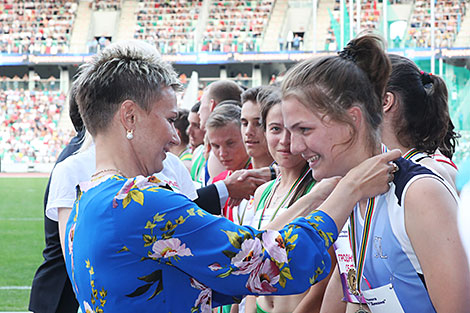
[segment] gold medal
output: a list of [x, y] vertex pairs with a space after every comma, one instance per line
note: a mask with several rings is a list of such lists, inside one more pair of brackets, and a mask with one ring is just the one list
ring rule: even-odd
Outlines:
[[359, 295], [359, 293], [357, 289], [357, 283], [356, 270], [353, 268], [352, 268], [348, 270], [347, 281], [350, 292], [354, 295]]
[[368, 313], [370, 312], [366, 310], [361, 307], [356, 311], [354, 312], [357, 313]]

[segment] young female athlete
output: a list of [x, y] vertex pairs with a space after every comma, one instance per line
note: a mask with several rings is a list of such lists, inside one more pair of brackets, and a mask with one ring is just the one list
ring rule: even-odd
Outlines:
[[[444, 80], [438, 76], [421, 71], [413, 61], [398, 55], [389, 55], [392, 65], [392, 70], [386, 89], [384, 100], [384, 118], [382, 139], [387, 148], [397, 148], [404, 152], [404, 157], [429, 167], [434, 170], [455, 188], [455, 180], [457, 169], [451, 158], [454, 151], [457, 135], [454, 131], [448, 108], [448, 93]], [[443, 155], [441, 151], [447, 155]]]
[[[349, 290], [352, 294], [363, 297], [372, 312], [465, 312], [470, 306], [468, 291], [470, 287], [470, 275], [467, 261], [457, 229], [457, 203], [452, 188], [439, 176], [427, 168], [402, 158], [396, 161], [397, 168], [389, 192], [356, 204], [350, 219], [350, 237], [353, 254], [354, 266], [348, 269], [347, 278]], [[338, 175], [342, 176], [361, 161], [382, 152], [380, 128], [382, 120], [382, 101], [391, 67], [390, 61], [383, 49], [380, 38], [368, 33], [351, 41], [339, 55], [304, 61], [293, 67], [286, 76], [282, 84], [283, 101], [282, 110], [286, 127], [291, 133], [291, 152], [302, 155], [308, 162], [316, 180]]]
[[[258, 229], [265, 229], [275, 218], [288, 211], [290, 206], [300, 197], [311, 190], [315, 183], [307, 163], [300, 155], [293, 155], [290, 151], [290, 134], [284, 126], [284, 122], [281, 110], [281, 95], [278, 87], [265, 87], [258, 97], [261, 108], [261, 119], [269, 150], [278, 167], [280, 173], [277, 178], [259, 187], [255, 193], [254, 200], [255, 215], [250, 225]], [[270, 296], [248, 297], [245, 313], [256, 312], [319, 312], [322, 298], [329, 279], [326, 279], [300, 294], [287, 296]], [[283, 273], [284, 280], [289, 279], [288, 273]], [[331, 248], [332, 258], [334, 260], [333, 250]], [[334, 269], [335, 262], [331, 265]]]

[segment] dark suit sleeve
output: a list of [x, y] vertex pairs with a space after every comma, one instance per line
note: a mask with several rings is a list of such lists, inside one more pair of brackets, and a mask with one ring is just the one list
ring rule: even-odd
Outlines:
[[194, 201], [198, 206], [202, 208], [206, 211], [214, 215], [220, 215], [221, 213], [220, 198], [217, 189], [214, 184], [212, 184], [205, 187], [201, 188], [197, 190], [198, 198]]
[[[33, 279], [31, 291], [30, 295], [29, 310], [36, 313], [62, 313], [77, 312], [78, 306], [70, 281], [67, 274], [61, 247], [58, 227], [58, 223], [47, 218], [44, 213], [45, 245], [43, 252], [43, 256], [44, 260], [37, 270]], [[82, 143], [85, 132], [83, 131], [75, 136], [61, 153], [58, 158], [56, 164], [62, 161], [79, 149]], [[44, 212], [46, 208], [48, 199], [50, 183], [50, 177], [44, 195]]]

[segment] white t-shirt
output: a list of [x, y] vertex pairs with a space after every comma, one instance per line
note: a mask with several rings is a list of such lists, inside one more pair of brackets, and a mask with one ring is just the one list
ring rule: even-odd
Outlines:
[[[76, 197], [76, 186], [81, 182], [90, 180], [91, 176], [95, 171], [96, 166], [95, 161], [95, 146], [91, 145], [88, 149], [77, 154], [72, 155], [56, 165], [52, 173], [48, 202], [46, 208], [46, 215], [50, 220], [58, 221], [58, 208], [63, 207], [72, 208]], [[197, 198], [197, 194], [196, 189], [186, 168], [176, 155], [167, 152], [163, 165], [163, 170], [155, 174], [158, 178], [167, 183], [176, 191], [186, 195], [189, 199], [193, 200]]]

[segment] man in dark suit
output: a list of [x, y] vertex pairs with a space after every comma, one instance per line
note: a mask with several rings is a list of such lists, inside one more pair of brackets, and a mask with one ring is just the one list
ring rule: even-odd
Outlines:
[[[46, 246], [43, 252], [44, 261], [39, 267], [33, 280], [29, 306], [29, 310], [35, 313], [73, 313], [78, 311], [78, 305], [70, 281], [67, 275], [64, 259], [60, 244], [58, 223], [49, 219], [44, 213], [45, 241]], [[85, 132], [83, 122], [78, 111], [77, 103], [74, 100], [73, 86], [69, 102], [69, 114], [77, 134], [60, 154], [57, 160], [56, 164], [62, 161], [79, 149], [82, 143]], [[44, 195], [44, 212], [45, 213], [49, 192], [50, 178]]]

